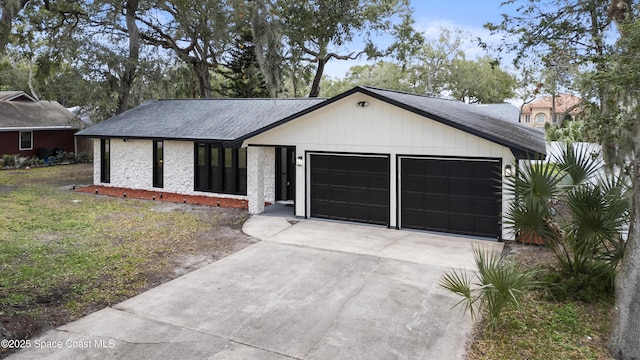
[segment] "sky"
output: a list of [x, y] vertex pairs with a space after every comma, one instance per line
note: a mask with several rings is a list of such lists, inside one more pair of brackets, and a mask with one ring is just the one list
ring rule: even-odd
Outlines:
[[[462, 29], [475, 37], [480, 37], [490, 43], [499, 41], [499, 36], [491, 37], [489, 31], [482, 27], [487, 22], [500, 22], [502, 18], [501, 13], [513, 13], [513, 6], [499, 6], [505, 0], [411, 0], [414, 13], [415, 27], [422, 32], [428, 38], [437, 38], [442, 27]], [[328, 63], [325, 69], [325, 75], [342, 78], [351, 66], [367, 63], [363, 59], [355, 61], [339, 61], [334, 59]], [[486, 54], [483, 50], [479, 48], [475, 42], [471, 42], [465, 45], [465, 52], [468, 58], [472, 58]], [[344, 50], [354, 51], [359, 49], [351, 48]]]

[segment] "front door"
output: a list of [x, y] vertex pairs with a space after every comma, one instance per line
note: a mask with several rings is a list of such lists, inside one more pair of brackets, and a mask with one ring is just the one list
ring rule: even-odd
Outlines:
[[295, 197], [295, 147], [278, 147], [276, 150], [276, 201], [293, 201]]

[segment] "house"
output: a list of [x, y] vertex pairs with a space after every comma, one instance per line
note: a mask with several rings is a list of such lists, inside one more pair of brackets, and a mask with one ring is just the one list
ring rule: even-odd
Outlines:
[[570, 94], [560, 94], [562, 95], [544, 97], [523, 106], [520, 118], [521, 123], [537, 128], [544, 129], [546, 123], [556, 124], [560, 121], [567, 120], [572, 120], [581, 110], [581, 99]]
[[55, 150], [61, 150], [74, 153], [76, 148], [74, 134], [82, 127], [82, 123], [71, 113], [58, 103], [54, 101], [37, 101], [23, 92], [17, 91], [0, 91], [0, 154], [18, 154], [24, 157], [38, 156], [43, 157], [55, 154]]
[[491, 117], [474, 105], [455, 101], [368, 87], [357, 87], [330, 99], [217, 99], [161, 100], [146, 103], [80, 132], [76, 136], [94, 138], [94, 183], [101, 186], [145, 190], [159, 196], [163, 194], [204, 195], [228, 205], [230, 200], [246, 205], [250, 213], [262, 213], [266, 204], [278, 201], [291, 201], [295, 216], [341, 220], [381, 225], [394, 228], [438, 231], [496, 239], [513, 237], [502, 225], [501, 215], [510, 197], [501, 185], [517, 159], [527, 159], [546, 154], [543, 132], [520, 124]]

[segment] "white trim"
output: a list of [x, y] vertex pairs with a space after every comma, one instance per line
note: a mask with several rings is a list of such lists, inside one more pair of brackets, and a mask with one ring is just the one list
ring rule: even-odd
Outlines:
[[[19, 131], [19, 149], [20, 151], [33, 150], [33, 131]], [[24, 133], [29, 133], [30, 135], [30, 147], [27, 147], [23, 148], [22, 145], [22, 134]]]

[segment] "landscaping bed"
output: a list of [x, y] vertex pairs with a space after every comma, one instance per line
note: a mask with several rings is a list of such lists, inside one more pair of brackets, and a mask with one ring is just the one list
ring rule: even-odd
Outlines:
[[[549, 293], [549, 285], [540, 284], [535, 289], [525, 294], [517, 306], [507, 310], [503, 316], [503, 322], [497, 330], [488, 329], [486, 319], [476, 325], [473, 338], [468, 343], [468, 360], [493, 359], [602, 359], [613, 360], [606, 347], [610, 329], [611, 313], [613, 306], [613, 296], [606, 297], [587, 302], [570, 299], [558, 299]], [[504, 246], [507, 253], [506, 261], [516, 262], [525, 269], [535, 269], [539, 271], [538, 279], [542, 279], [544, 274], [557, 266], [555, 257], [551, 251], [543, 246], [518, 244], [513, 242], [509, 242]]]
[[[248, 215], [245, 210], [158, 201], [119, 198], [69, 191], [74, 186], [92, 183], [92, 164], [78, 164], [25, 170], [0, 170], [0, 203], [2, 224], [0, 232], [0, 321], [11, 339], [25, 339], [131, 297], [153, 287], [233, 253], [257, 241], [241, 232], [241, 228]], [[0, 348], [0, 357], [8, 354]]]

